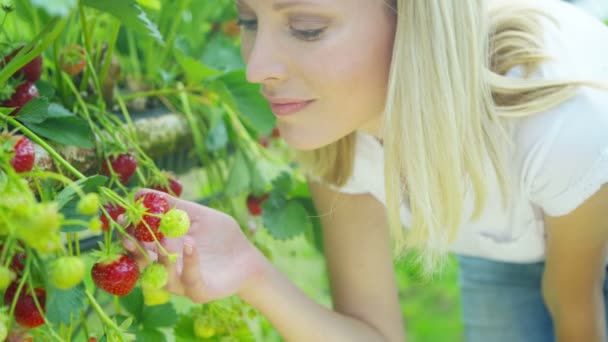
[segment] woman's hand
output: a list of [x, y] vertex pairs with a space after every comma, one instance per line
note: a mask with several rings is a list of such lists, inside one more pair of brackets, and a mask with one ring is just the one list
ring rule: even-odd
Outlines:
[[179, 256], [176, 261], [171, 263], [167, 254], [158, 249], [155, 243], [142, 243], [141, 245], [150, 258], [147, 259], [131, 241], [126, 239], [123, 242], [124, 246], [136, 260], [142, 269], [150, 259], [154, 260], [156, 256], [159, 262], [165, 265], [169, 274], [169, 282], [164, 288], [174, 294], [184, 296], [197, 303], [203, 303], [237, 294], [253, 282], [267, 264], [267, 260], [242, 232], [236, 220], [226, 214], [198, 204], [178, 199], [164, 193], [146, 189], [138, 193], [155, 192], [162, 195], [167, 201], [170, 207], [184, 210], [190, 218], [191, 223], [188, 233], [182, 237], [175, 239], [165, 238], [161, 240], [162, 246], [170, 253], [175, 253]]

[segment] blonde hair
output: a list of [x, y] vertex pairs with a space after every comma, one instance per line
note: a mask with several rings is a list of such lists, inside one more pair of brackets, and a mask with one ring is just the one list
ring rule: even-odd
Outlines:
[[[540, 63], [552, 58], [544, 54], [542, 19], [552, 20], [549, 15], [525, 1], [496, 1], [493, 8], [485, 7], [489, 0], [397, 0], [395, 4], [398, 18], [384, 115], [383, 134], [385, 157], [385, 181], [387, 212], [397, 258], [402, 257], [411, 249], [417, 251], [424, 270], [429, 274], [440, 266], [464, 219], [466, 189], [471, 185], [475, 196], [475, 206], [470, 219], [478, 219], [487, 199], [488, 173], [494, 174], [500, 185], [504, 208], [510, 201], [508, 162], [513, 148], [507, 119], [526, 116], [545, 111], [574, 96], [581, 85], [592, 85], [608, 89], [608, 85], [576, 80], [546, 80], [526, 78], [536, 71]], [[332, 144], [308, 153], [301, 160], [305, 167], [328, 183], [341, 187], [352, 173], [355, 137], [354, 133]], [[411, 228], [403, 230], [398, 209], [404, 201], [408, 201], [412, 216]], [[523, 79], [505, 77], [506, 71], [520, 65], [524, 74]]]

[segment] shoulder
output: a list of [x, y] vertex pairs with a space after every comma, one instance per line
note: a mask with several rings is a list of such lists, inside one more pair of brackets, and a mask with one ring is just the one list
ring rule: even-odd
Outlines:
[[552, 215], [563, 215], [574, 209], [608, 181], [608, 92], [594, 89], [584, 88], [579, 91], [578, 95], [553, 109], [521, 120], [516, 136], [522, 185], [530, 200], [543, 208], [546, 213]]
[[[583, 86], [574, 97], [545, 112], [517, 120], [515, 137], [520, 178], [520, 185], [531, 201], [542, 208], [549, 215], [563, 215], [573, 210], [600, 188], [602, 184], [608, 182], [608, 91]], [[553, 0], [539, 0], [557, 21], [544, 23], [545, 31], [546, 52], [552, 59], [544, 63], [534, 77], [550, 79], [572, 79], [608, 81], [608, 28], [596, 18], [569, 4]], [[510, 76], [517, 76], [518, 70], [514, 69]]]

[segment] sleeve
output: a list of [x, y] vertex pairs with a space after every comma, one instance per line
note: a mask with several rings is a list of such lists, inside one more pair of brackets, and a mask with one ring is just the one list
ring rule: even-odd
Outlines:
[[562, 216], [574, 210], [601, 188], [602, 185], [608, 183], [608, 92], [584, 88], [581, 92], [554, 111], [546, 113], [527, 130], [528, 147], [523, 179], [530, 201], [541, 208], [549, 216]]

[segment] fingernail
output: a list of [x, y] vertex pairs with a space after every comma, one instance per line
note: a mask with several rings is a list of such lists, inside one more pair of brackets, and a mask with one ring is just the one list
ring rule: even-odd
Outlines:
[[191, 255], [193, 251], [193, 246], [191, 244], [187, 243], [185, 243], [184, 246], [184, 253], [187, 255]]

